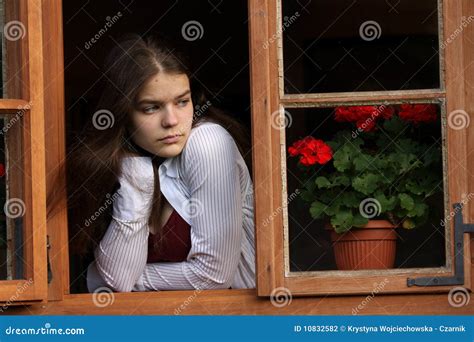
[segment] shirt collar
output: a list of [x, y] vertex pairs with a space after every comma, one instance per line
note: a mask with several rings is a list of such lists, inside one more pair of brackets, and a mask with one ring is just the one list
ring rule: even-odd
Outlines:
[[179, 178], [178, 175], [177, 158], [175, 157], [171, 157], [173, 158], [168, 158], [163, 162], [162, 163], [159, 168], [161, 172], [165, 172], [167, 176], [171, 177], [172, 178]]

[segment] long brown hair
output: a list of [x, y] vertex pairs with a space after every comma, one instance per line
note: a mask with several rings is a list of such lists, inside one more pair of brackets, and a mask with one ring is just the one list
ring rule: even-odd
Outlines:
[[[151, 212], [148, 223], [159, 235], [163, 241], [159, 219], [163, 204], [159, 183], [158, 167], [164, 159], [150, 154], [133, 143], [129, 136], [129, 117], [139, 92], [146, 81], [157, 73], [186, 74], [190, 79], [193, 104], [195, 109], [192, 128], [204, 120], [220, 124], [231, 133], [250, 170], [250, 142], [247, 132], [243, 125], [214, 106], [197, 86], [187, 65], [187, 60], [164, 40], [151, 37], [143, 38], [137, 35], [127, 35], [121, 39], [118, 45], [110, 51], [104, 65], [106, 80], [101, 97], [93, 117], [88, 121], [81, 134], [76, 138], [58, 175], [66, 174], [67, 184], [70, 248], [72, 254], [86, 255], [98, 244], [106, 230], [109, 222], [114, 193], [119, 187], [118, 179], [122, 157], [126, 155], [144, 155], [152, 157], [155, 179], [155, 187]], [[56, 207], [59, 202], [60, 190], [48, 194], [48, 216], [53, 215], [57, 212]]]

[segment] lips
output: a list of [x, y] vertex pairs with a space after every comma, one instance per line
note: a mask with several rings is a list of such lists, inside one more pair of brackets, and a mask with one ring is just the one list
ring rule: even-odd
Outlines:
[[162, 139], [159, 139], [160, 142], [167, 144], [172, 144], [178, 142], [180, 138], [183, 135], [170, 135]]
[[180, 136], [179, 134], [174, 134], [176, 135], [171, 135], [164, 137], [166, 138], [158, 139], [161, 141], [168, 139], [173, 138]]

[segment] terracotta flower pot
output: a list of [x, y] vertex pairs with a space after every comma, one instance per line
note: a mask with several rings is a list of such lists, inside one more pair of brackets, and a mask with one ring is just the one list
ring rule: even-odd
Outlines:
[[331, 236], [337, 268], [341, 270], [383, 269], [393, 268], [395, 260], [396, 244], [397, 237], [395, 231], [396, 226], [386, 220], [369, 220], [368, 224], [360, 228], [353, 228], [347, 232], [342, 234], [336, 233], [330, 225], [325, 228], [331, 230]]

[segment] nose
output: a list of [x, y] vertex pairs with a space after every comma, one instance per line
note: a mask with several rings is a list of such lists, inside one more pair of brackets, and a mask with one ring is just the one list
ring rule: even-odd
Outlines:
[[166, 109], [166, 110], [162, 119], [162, 126], [165, 127], [170, 127], [174, 126], [178, 124], [178, 118], [177, 114], [172, 106], [168, 106]]

